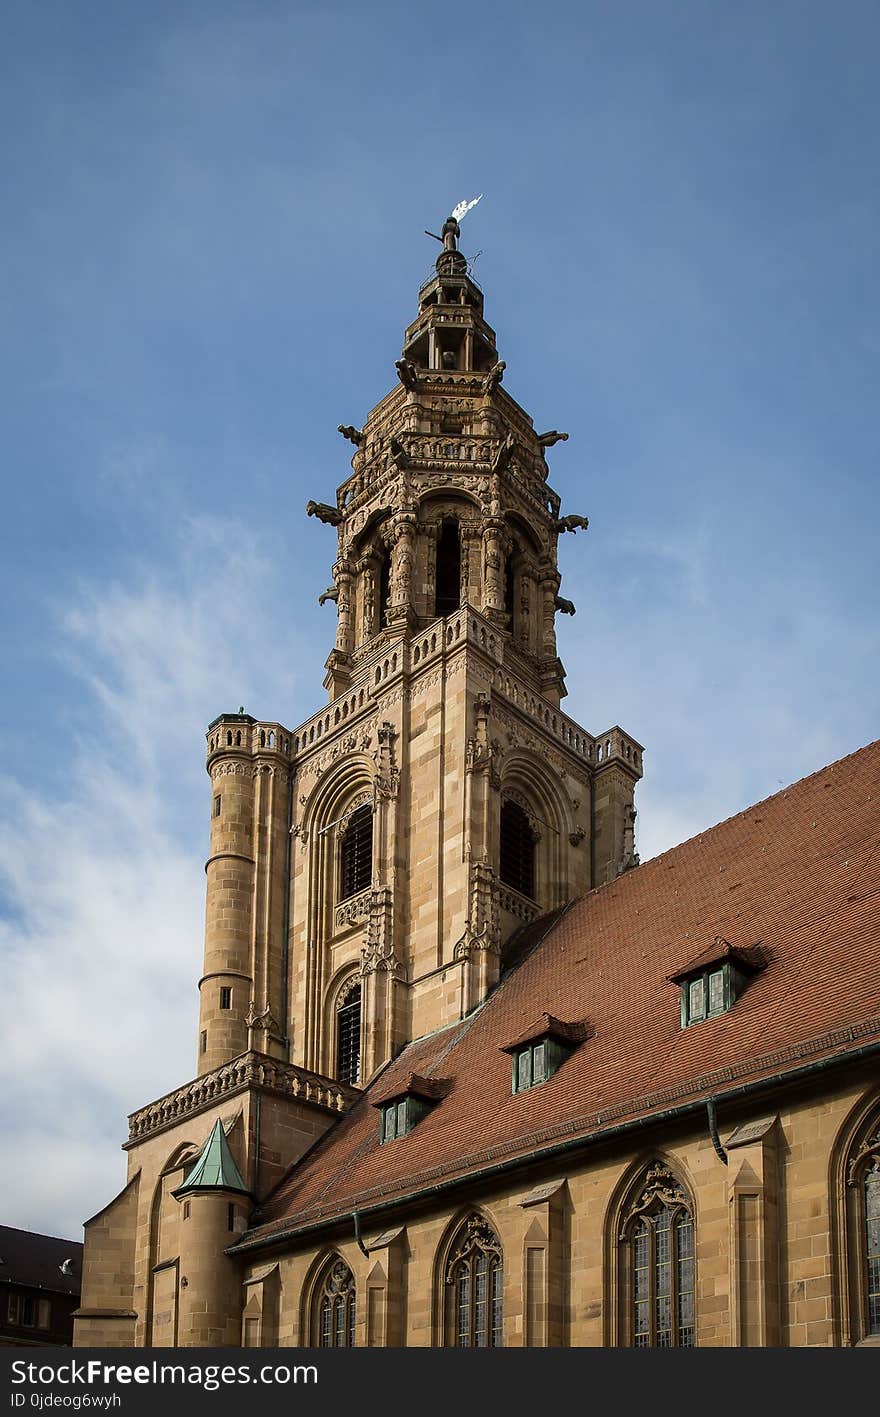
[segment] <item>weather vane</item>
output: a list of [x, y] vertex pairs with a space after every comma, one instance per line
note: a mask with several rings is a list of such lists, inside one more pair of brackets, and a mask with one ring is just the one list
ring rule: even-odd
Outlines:
[[460, 236], [460, 230], [459, 221], [482, 199], [482, 193], [470, 201], [461, 201], [455, 206], [443, 226], [441, 236], [426, 229], [424, 233], [441, 242], [446, 250], [453, 251], [457, 250], [456, 241]]

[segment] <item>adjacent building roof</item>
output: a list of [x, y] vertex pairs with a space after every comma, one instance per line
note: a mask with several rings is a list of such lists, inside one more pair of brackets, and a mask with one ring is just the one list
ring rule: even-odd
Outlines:
[[[261, 1223], [242, 1243], [258, 1243], [459, 1178], [566, 1143], [599, 1138], [609, 1130], [682, 1104], [873, 1046], [880, 1047], [880, 741], [826, 768], [573, 903], [545, 932], [534, 930], [532, 944], [479, 1009], [458, 1024], [411, 1043], [327, 1136], [290, 1170], [255, 1218]], [[679, 989], [669, 978], [684, 960], [717, 957], [716, 937], [765, 966], [751, 975], [730, 1011], [681, 1028]], [[538, 1015], [589, 1020], [595, 1031], [546, 1082], [514, 1095], [504, 1046], [527, 1033]], [[388, 1147], [379, 1143], [372, 1092], [404, 1091], [412, 1074], [450, 1077], [453, 1089], [406, 1135]]]
[[209, 1136], [181, 1185], [172, 1194], [178, 1199], [190, 1193], [212, 1189], [249, 1193], [229, 1148], [221, 1120], [218, 1118]]
[[18, 1284], [60, 1294], [79, 1296], [81, 1285], [83, 1243], [4, 1226], [0, 1226], [0, 1283]]

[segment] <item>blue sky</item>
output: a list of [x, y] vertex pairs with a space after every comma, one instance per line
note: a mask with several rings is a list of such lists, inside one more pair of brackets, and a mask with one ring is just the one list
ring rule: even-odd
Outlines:
[[359, 423], [394, 382], [393, 363], [436, 248], [427, 237], [458, 199], [486, 193], [462, 229], [507, 366], [505, 385], [537, 422], [572, 434], [549, 455], [563, 510], [590, 515], [590, 531], [561, 541], [562, 589], [579, 611], [559, 624], [571, 714], [596, 733], [618, 721], [647, 746], [638, 825], [642, 857], [661, 851], [877, 736], [879, 696], [876, 567], [880, 296], [877, 273], [880, 12], [874, 2], [624, 0], [458, 7], [313, 3], [44, 3], [5, 7], [0, 89], [2, 462], [2, 657], [7, 726], [0, 772], [0, 946], [5, 989], [4, 1171], [0, 1221], [69, 1236], [122, 1185], [124, 1114], [193, 1075], [209, 794], [202, 758], [206, 722], [237, 704], [294, 727], [319, 705], [334, 610], [316, 606], [334, 553], [334, 533], [303, 516], [306, 499], [330, 500], [349, 463], [337, 423]]

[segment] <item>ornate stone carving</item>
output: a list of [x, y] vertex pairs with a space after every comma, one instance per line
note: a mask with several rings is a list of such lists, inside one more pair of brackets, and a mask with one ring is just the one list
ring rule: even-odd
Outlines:
[[265, 1035], [272, 1034], [280, 1034], [279, 1026], [267, 1002], [260, 1011], [257, 1006], [255, 1001], [251, 1000], [244, 1020], [249, 1032], [261, 1032]]
[[621, 1239], [626, 1238], [626, 1232], [631, 1222], [638, 1216], [660, 1204], [671, 1210], [680, 1206], [689, 1210], [689, 1200], [686, 1193], [677, 1178], [663, 1163], [656, 1161], [648, 1169], [644, 1178], [643, 1186], [623, 1217], [621, 1224]]
[[500, 923], [497, 905], [496, 876], [492, 867], [487, 862], [472, 862], [470, 866], [469, 911], [464, 933], [454, 948], [453, 957], [457, 960], [468, 959], [475, 951], [482, 950], [497, 954], [500, 950]]
[[482, 1217], [475, 1215], [469, 1218], [463, 1232], [454, 1247], [447, 1263], [445, 1281], [448, 1285], [454, 1282], [458, 1265], [472, 1256], [476, 1252], [483, 1254], [489, 1259], [501, 1261], [502, 1257], [500, 1242], [491, 1227]]
[[354, 798], [336, 824], [336, 833], [340, 840], [345, 836], [348, 830], [353, 814], [365, 805], [373, 806], [373, 796], [371, 792], [362, 791]]
[[880, 1129], [877, 1129], [864, 1140], [859, 1148], [850, 1160], [847, 1169], [847, 1186], [852, 1187], [860, 1183], [864, 1166], [868, 1158], [868, 1169], [880, 1172]]
[[348, 899], [336, 909], [334, 919], [335, 928], [337, 931], [356, 924], [366, 919], [369, 914], [372, 892], [370, 888]]
[[383, 721], [377, 731], [378, 745], [373, 755], [376, 772], [374, 783], [374, 801], [377, 806], [381, 799], [389, 800], [396, 796], [398, 791], [400, 774], [394, 760], [394, 742], [398, 735], [394, 725], [387, 721]]

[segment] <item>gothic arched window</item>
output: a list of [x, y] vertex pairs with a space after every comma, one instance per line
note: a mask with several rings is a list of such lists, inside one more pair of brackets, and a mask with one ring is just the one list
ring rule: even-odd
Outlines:
[[531, 899], [535, 898], [535, 837], [526, 811], [517, 802], [507, 798], [502, 804], [500, 816], [500, 880]]
[[313, 1337], [314, 1345], [322, 1347], [355, 1347], [355, 1322], [356, 1294], [354, 1277], [348, 1266], [340, 1259], [336, 1259], [329, 1267], [322, 1283], [318, 1288], [315, 1308], [316, 1332]]
[[435, 615], [444, 617], [456, 612], [460, 607], [461, 581], [461, 548], [458, 522], [448, 520], [443, 523], [437, 546], [436, 561], [435, 604]]
[[880, 1337], [880, 1121], [875, 1114], [871, 1123], [860, 1129], [860, 1134], [850, 1149], [846, 1170], [846, 1224], [851, 1282], [851, 1330], [854, 1343]]
[[369, 887], [372, 879], [372, 860], [373, 826], [372, 809], [368, 803], [353, 812], [341, 840], [340, 857], [340, 898], [345, 899]]
[[457, 1234], [446, 1265], [446, 1345], [458, 1347], [501, 1347], [503, 1342], [502, 1320], [503, 1258], [499, 1239], [489, 1224], [481, 1216], [473, 1215], [467, 1219]]
[[625, 1206], [619, 1240], [622, 1340], [629, 1347], [693, 1347], [695, 1340], [695, 1253], [693, 1209], [685, 1191], [673, 1173], [659, 1161], [650, 1166], [630, 1194], [630, 1203]]
[[361, 986], [353, 977], [337, 996], [336, 1019], [336, 1076], [339, 1081], [352, 1085], [358, 1085], [360, 1077], [361, 1022]]

